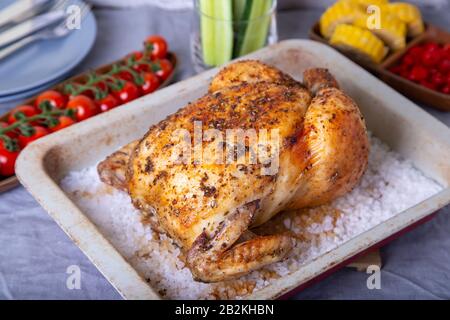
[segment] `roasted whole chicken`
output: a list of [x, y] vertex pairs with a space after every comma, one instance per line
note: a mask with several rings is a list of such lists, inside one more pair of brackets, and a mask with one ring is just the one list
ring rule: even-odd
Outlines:
[[[206, 95], [152, 126], [140, 141], [132, 142], [107, 158], [97, 166], [101, 180], [114, 187], [128, 192], [135, 207], [141, 210], [157, 231], [167, 233], [182, 249], [186, 256], [186, 262], [196, 280], [206, 282], [215, 282], [238, 277], [269, 264], [284, 259], [295, 244], [293, 239], [285, 234], [259, 236], [251, 232], [251, 228], [261, 225], [282, 210], [303, 208], [327, 203], [351, 190], [358, 182], [368, 163], [369, 144], [364, 120], [355, 102], [341, 90], [333, 76], [325, 69], [311, 69], [304, 71], [302, 84], [275, 68], [257, 61], [239, 61], [224, 68], [212, 81]], [[264, 154], [255, 161], [255, 153]], [[259, 140], [253, 135], [247, 132], [259, 134]], [[244, 139], [238, 139], [243, 132]]]

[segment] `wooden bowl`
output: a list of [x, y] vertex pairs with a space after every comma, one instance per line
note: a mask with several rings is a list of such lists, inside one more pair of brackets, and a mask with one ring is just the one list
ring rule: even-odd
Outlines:
[[[408, 39], [406, 47], [404, 49], [394, 52], [390, 51], [381, 63], [377, 64], [360, 58], [347, 52], [340, 51], [349, 58], [363, 67], [376, 75], [383, 81], [395, 89], [411, 99], [435, 108], [442, 111], [450, 111], [450, 95], [445, 94], [425, 87], [395, 74], [388, 70], [391, 66], [396, 65], [409, 48], [423, 42], [433, 41], [442, 44], [450, 43], [450, 33], [430, 24], [426, 24], [426, 29], [424, 33], [414, 38]], [[310, 39], [329, 45], [328, 40], [321, 36], [318, 21], [310, 31]]]
[[[10, 177], [0, 177], [0, 193], [4, 192], [13, 188], [20, 184], [15, 175]], [[64, 85], [70, 82], [80, 82], [85, 80], [88, 72], [84, 72], [68, 79], [46, 90], [57, 90], [62, 91]], [[166, 59], [170, 60], [173, 66], [173, 70], [171, 74], [161, 85], [158, 89], [162, 88], [168, 85], [172, 81], [178, 65], [178, 61], [176, 55], [170, 51]], [[121, 62], [123, 60], [119, 60], [102, 66], [94, 70], [98, 73], [101, 74], [108, 72], [113, 64]], [[34, 101], [38, 95], [36, 95], [28, 99], [21, 104], [25, 105], [34, 105]], [[0, 116], [0, 121], [7, 121], [9, 113], [6, 113]]]

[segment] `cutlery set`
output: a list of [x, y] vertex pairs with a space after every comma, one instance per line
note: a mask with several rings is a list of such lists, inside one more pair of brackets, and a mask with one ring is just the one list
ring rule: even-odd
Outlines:
[[0, 109], [6, 110], [28, 98], [54, 85], [69, 76], [71, 71], [83, 60], [90, 51], [95, 42], [97, 30], [95, 18], [88, 5], [83, 0], [0, 0], [0, 77], [5, 80], [0, 82]]
[[[66, 11], [71, 4], [70, 0], [19, 0], [0, 11], [0, 62], [11, 54], [36, 41], [52, 39], [66, 36], [73, 30], [66, 25], [66, 19], [68, 15]], [[81, 22], [90, 11], [90, 7], [83, 3], [79, 9], [79, 21]]]

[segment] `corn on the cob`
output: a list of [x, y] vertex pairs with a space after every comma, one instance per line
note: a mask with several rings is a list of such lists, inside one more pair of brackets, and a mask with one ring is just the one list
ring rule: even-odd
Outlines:
[[361, 6], [364, 11], [366, 10], [369, 5], [375, 5], [380, 7], [383, 6], [387, 5], [389, 2], [389, 0], [339, 0], [339, 2], [349, 2], [357, 6]]
[[387, 51], [382, 41], [368, 30], [355, 26], [342, 24], [336, 27], [330, 39], [330, 44], [343, 50], [358, 56], [361, 58], [377, 63], [381, 62]]
[[414, 37], [419, 35], [424, 32], [424, 25], [421, 14], [420, 10], [415, 6], [408, 3], [397, 2], [388, 4], [385, 6], [387, 12], [396, 16], [406, 24], [408, 29], [408, 36]]
[[334, 4], [328, 8], [320, 18], [320, 29], [321, 33], [325, 38], [329, 39], [333, 33], [335, 28], [339, 25], [345, 23], [351, 23], [360, 17], [364, 15], [364, 13], [359, 7], [354, 5], [351, 1], [339, 1]]
[[369, 15], [359, 18], [352, 23], [356, 26], [369, 29], [372, 32], [378, 37], [385, 42], [387, 46], [393, 50], [398, 50], [403, 49], [406, 45], [406, 37], [407, 29], [406, 24], [395, 16], [391, 14], [385, 13], [380, 14], [380, 25], [373, 27], [368, 24]]

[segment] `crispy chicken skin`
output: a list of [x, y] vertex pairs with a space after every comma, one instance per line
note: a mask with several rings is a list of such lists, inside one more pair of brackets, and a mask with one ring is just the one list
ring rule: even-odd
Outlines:
[[[282, 260], [289, 252], [294, 244], [293, 239], [283, 234], [256, 236], [248, 230], [265, 222], [283, 209], [297, 209], [329, 202], [353, 188], [366, 168], [369, 148], [365, 125], [357, 106], [347, 95], [338, 89], [337, 82], [325, 69], [310, 69], [305, 72], [304, 77], [307, 88], [276, 69], [256, 61], [240, 61], [225, 67], [212, 81], [208, 94], [157, 124], [151, 127], [142, 140], [126, 146], [100, 163], [98, 168], [101, 180], [122, 190], [127, 189], [134, 205], [150, 218], [154, 227], [169, 234], [186, 253], [188, 266], [196, 280], [207, 282], [221, 281], [237, 277], [268, 264]], [[277, 130], [279, 138], [277, 170], [269, 175], [261, 173], [270, 163], [217, 162], [217, 150], [234, 145], [224, 136], [206, 134], [210, 128], [224, 133], [229, 129]], [[198, 143], [202, 147], [203, 161], [196, 161], [195, 156], [186, 158], [179, 146], [186, 142], [190, 146], [200, 125], [204, 136]], [[125, 179], [123, 161], [126, 157], [128, 166]], [[223, 158], [229, 154], [225, 148]], [[175, 134], [179, 128], [186, 130]]]
[[209, 92], [212, 93], [218, 90], [228, 87], [239, 85], [243, 83], [252, 83], [264, 81], [289, 86], [303, 86], [288, 75], [275, 68], [261, 62], [252, 60], [242, 60], [231, 64], [222, 69], [213, 79], [209, 87]]
[[[256, 238], [232, 248], [235, 242], [249, 227], [261, 210], [281, 210], [286, 200], [286, 193], [293, 192], [298, 178], [306, 165], [305, 153], [294, 153], [292, 141], [301, 131], [304, 115], [311, 99], [307, 90], [264, 82], [256, 82], [222, 89], [206, 96], [189, 105], [156, 126], [152, 127], [132, 155], [129, 170], [129, 192], [136, 207], [150, 214], [154, 213], [165, 231], [182, 247], [188, 249], [187, 262], [196, 279], [207, 281], [217, 281], [243, 274], [270, 262], [279, 261], [288, 253], [292, 245], [291, 239], [283, 235]], [[281, 141], [279, 157], [280, 167], [275, 175], [261, 175], [262, 164], [216, 163], [209, 161], [196, 164], [192, 161], [178, 164], [170, 163], [169, 158], [179, 144], [174, 133], [179, 127], [188, 130], [193, 137], [194, 131], [194, 121], [201, 121], [203, 133], [212, 128], [219, 130], [233, 129], [278, 130]], [[224, 141], [217, 137], [202, 142], [204, 159], [214, 157], [216, 148], [221, 148]]]
[[124, 147], [110, 155], [103, 161], [98, 165], [97, 170], [99, 174], [100, 179], [105, 183], [123, 191], [128, 191], [128, 183], [126, 177], [126, 173], [128, 166], [128, 162], [131, 154], [138, 144], [138, 140], [128, 144]]
[[316, 86], [316, 94], [311, 103], [305, 116], [303, 135], [308, 144], [308, 149], [310, 153], [310, 162], [302, 180], [301, 185], [288, 208], [295, 209], [321, 205], [327, 203], [351, 190], [358, 182], [367, 167], [369, 150], [369, 143], [363, 118], [357, 106], [351, 98], [334, 86], [338, 83], [333, 79], [324, 79], [324, 69], [311, 69], [304, 73], [304, 83], [322, 83]]

